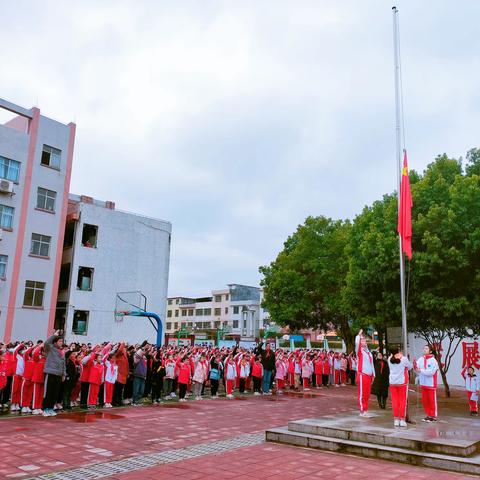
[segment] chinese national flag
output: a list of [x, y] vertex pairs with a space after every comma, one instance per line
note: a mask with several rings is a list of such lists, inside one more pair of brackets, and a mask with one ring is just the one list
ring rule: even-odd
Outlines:
[[407, 158], [407, 154], [404, 150], [404, 159], [401, 180], [399, 200], [398, 219], [398, 232], [401, 238], [402, 244], [402, 250], [411, 261], [412, 255], [412, 248], [411, 244], [412, 232], [411, 209], [413, 205], [412, 200], [408, 173]]

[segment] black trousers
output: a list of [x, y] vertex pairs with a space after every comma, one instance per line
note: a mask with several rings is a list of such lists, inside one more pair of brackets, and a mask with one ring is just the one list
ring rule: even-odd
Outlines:
[[121, 406], [122, 404], [124, 385], [124, 384], [117, 382], [116, 382], [114, 386], [114, 390], [113, 394], [112, 403], [113, 406]]
[[51, 374], [46, 374], [45, 381], [45, 390], [43, 402], [43, 409], [53, 409], [58, 397], [62, 382], [62, 378], [63, 377]]
[[80, 406], [84, 408], [88, 407], [87, 406], [89, 387], [89, 382], [81, 382], [80, 397]]
[[239, 381], [239, 389], [240, 393], [244, 393], [245, 391], [246, 379], [244, 378], [240, 378]]
[[327, 387], [329, 382], [329, 375], [327, 374], [322, 374], [322, 383], [324, 387]]
[[181, 399], [185, 398], [187, 388], [187, 384], [181, 383], [178, 384], [179, 388], [179, 399]]
[[350, 374], [351, 385], [355, 386], [356, 384], [356, 371], [351, 369]]
[[0, 404], [5, 404], [5, 405], [9, 403], [11, 394], [11, 389], [13, 378], [13, 376], [8, 376], [7, 378], [7, 382], [4, 388], [0, 393]]
[[153, 383], [151, 387], [151, 397], [152, 401], [156, 401], [160, 400], [162, 396], [163, 386], [163, 382]]
[[261, 386], [262, 378], [253, 376], [252, 379], [253, 377], [254, 392], [261, 392]]
[[211, 396], [216, 396], [218, 391], [219, 384], [219, 380], [210, 379], [211, 389]]

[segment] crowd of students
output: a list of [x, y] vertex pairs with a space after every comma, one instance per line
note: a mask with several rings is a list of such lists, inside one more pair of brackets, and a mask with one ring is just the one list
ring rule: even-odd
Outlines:
[[[253, 349], [204, 346], [183, 346], [169, 345], [158, 348], [147, 343], [132, 345], [125, 343], [95, 345], [74, 343], [65, 346], [59, 331], [44, 341], [11, 343], [7, 345], [0, 344], [0, 405], [3, 410], [54, 417], [59, 410], [80, 406], [86, 408], [121, 406], [126, 404], [139, 405], [148, 397], [153, 404], [177, 398], [184, 403], [190, 394], [198, 401], [209, 394], [212, 399], [219, 398], [219, 390], [224, 391], [227, 398], [234, 398], [233, 391], [244, 394], [250, 390], [255, 395], [271, 395], [273, 390], [280, 395], [286, 389], [307, 391], [312, 388], [338, 387], [358, 383], [358, 401], [361, 416], [368, 416], [368, 401], [371, 391], [377, 395], [380, 407], [385, 408], [389, 389], [391, 393], [396, 426], [404, 426], [407, 394], [408, 371], [415, 366], [397, 350], [386, 361], [380, 353], [374, 358], [360, 332], [356, 342], [356, 351], [348, 354], [316, 349], [272, 350], [269, 345], [260, 345]], [[432, 391], [436, 385], [435, 359], [427, 352], [415, 369], [426, 386], [430, 380]], [[467, 383], [471, 412], [477, 412], [478, 384], [474, 372], [469, 372]], [[436, 397], [422, 389], [422, 399], [427, 406], [427, 417], [436, 420]]]

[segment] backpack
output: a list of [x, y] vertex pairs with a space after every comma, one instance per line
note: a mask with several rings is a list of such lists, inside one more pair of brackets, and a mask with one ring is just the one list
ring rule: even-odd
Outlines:
[[219, 370], [215, 368], [212, 368], [210, 371], [210, 379], [213, 380], [219, 380], [220, 376]]

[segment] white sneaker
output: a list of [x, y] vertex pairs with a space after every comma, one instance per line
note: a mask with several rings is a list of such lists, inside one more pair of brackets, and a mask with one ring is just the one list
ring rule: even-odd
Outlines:
[[26, 407], [24, 407], [21, 409], [21, 413], [29, 413], [28, 410], [30, 410]]
[[407, 424], [405, 420], [400, 420], [399, 422], [399, 426], [402, 427], [407, 427]]
[[50, 412], [47, 410], [46, 409], [43, 413], [44, 418], [45, 417], [49, 417], [50, 416]]
[[50, 416], [57, 416], [57, 413], [53, 410], [50, 411]]
[[261, 395], [260, 392], [254, 392], [254, 396], [260, 396]]
[[235, 397], [231, 394], [227, 394], [226, 397], [229, 398], [233, 398]]
[[396, 419], [394, 419], [394, 427], [399, 427], [400, 425], [400, 420]]
[[302, 389], [305, 391], [310, 391], [310, 388], [307, 387], [307, 388]]

